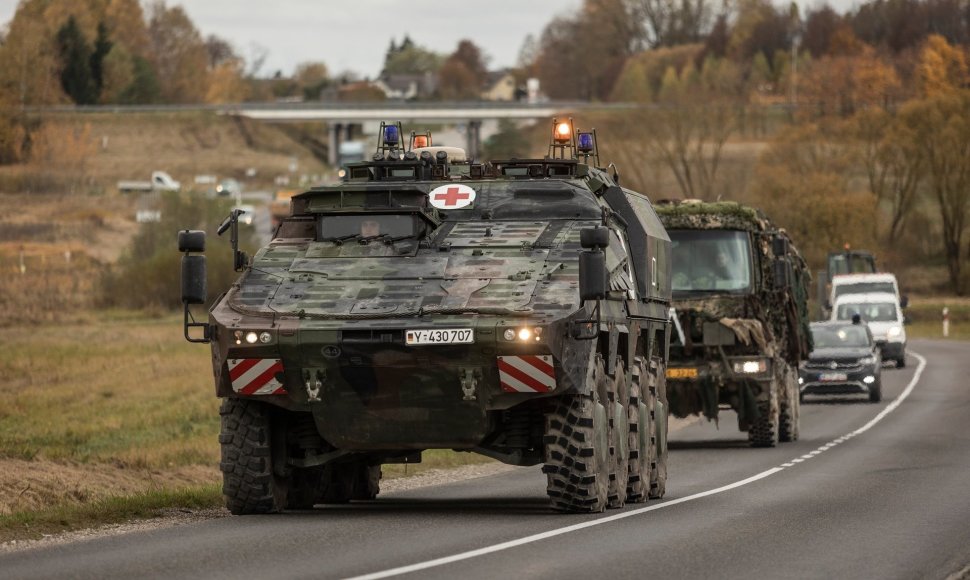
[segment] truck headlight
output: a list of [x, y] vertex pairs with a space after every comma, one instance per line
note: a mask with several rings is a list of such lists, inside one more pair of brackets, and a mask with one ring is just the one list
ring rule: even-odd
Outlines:
[[518, 328], [506, 328], [502, 334], [504, 340], [511, 342], [517, 342], [524, 343], [537, 342], [541, 341], [542, 329], [541, 327], [520, 327]]
[[902, 331], [901, 327], [897, 326], [893, 326], [888, 329], [887, 336], [888, 338], [892, 338], [900, 336]]
[[739, 360], [733, 361], [733, 371], [737, 374], [756, 374], [765, 373], [767, 370], [767, 363], [766, 359], [754, 359], [750, 360]]

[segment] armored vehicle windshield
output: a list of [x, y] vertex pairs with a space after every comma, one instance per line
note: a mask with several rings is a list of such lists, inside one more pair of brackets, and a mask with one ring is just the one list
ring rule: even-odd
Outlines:
[[673, 262], [672, 267], [672, 288], [675, 299], [697, 293], [740, 294], [750, 293], [752, 285], [752, 262], [748, 232], [727, 230], [668, 230], [672, 243]]

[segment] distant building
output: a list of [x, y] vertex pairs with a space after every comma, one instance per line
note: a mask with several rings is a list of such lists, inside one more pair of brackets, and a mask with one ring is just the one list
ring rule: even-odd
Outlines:
[[398, 100], [423, 100], [432, 98], [438, 90], [438, 75], [432, 72], [427, 72], [423, 74], [391, 74], [383, 76], [373, 83], [383, 91], [387, 99]]
[[481, 99], [489, 101], [510, 101], [517, 100], [520, 92], [515, 77], [509, 69], [489, 72], [485, 84], [485, 89], [481, 94]]

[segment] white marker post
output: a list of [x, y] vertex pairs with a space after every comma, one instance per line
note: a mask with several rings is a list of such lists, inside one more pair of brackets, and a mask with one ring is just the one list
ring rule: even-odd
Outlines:
[[949, 332], [949, 311], [948, 307], [943, 307], [942, 312], [942, 325], [943, 337], [947, 339]]

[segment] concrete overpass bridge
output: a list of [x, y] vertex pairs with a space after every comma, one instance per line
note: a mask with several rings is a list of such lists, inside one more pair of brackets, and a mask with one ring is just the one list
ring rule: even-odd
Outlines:
[[411, 123], [462, 124], [466, 126], [466, 150], [471, 158], [477, 158], [481, 150], [481, 126], [483, 121], [502, 119], [549, 119], [554, 116], [580, 111], [625, 108], [631, 107], [625, 104], [597, 104], [585, 102], [547, 102], [534, 104], [514, 102], [418, 102], [335, 103], [245, 104], [227, 109], [225, 113], [268, 122], [297, 122], [318, 121], [328, 123], [329, 162], [332, 166], [337, 164], [337, 154], [341, 141], [352, 138], [352, 127], [363, 122], [390, 121], [401, 121]]

